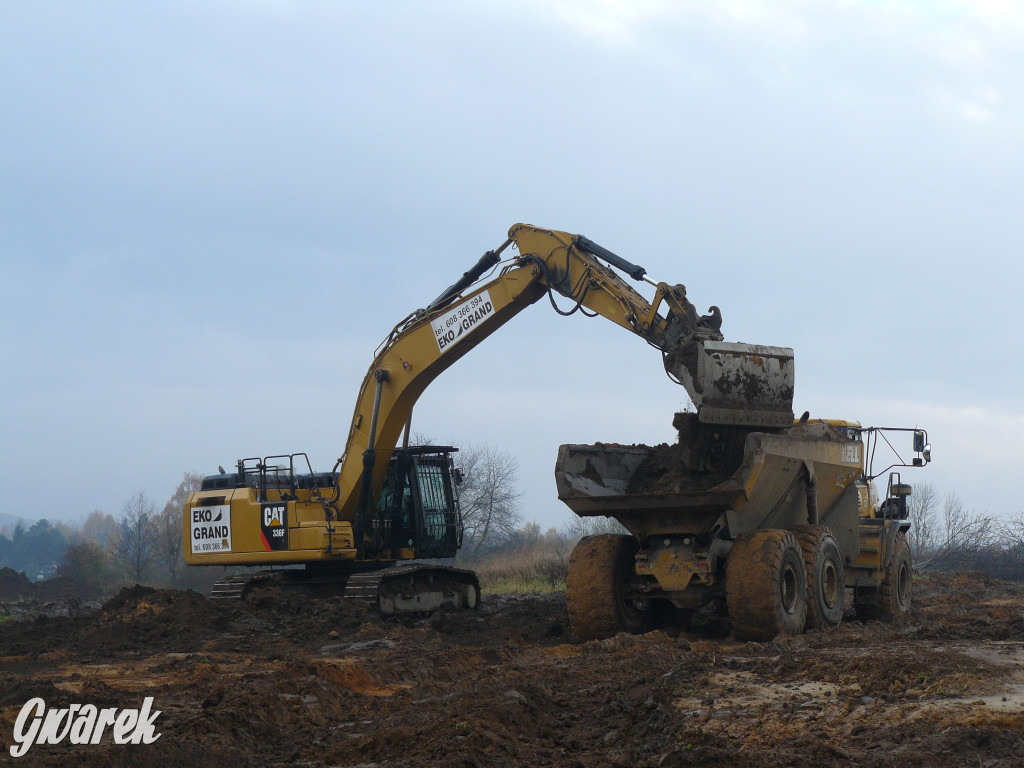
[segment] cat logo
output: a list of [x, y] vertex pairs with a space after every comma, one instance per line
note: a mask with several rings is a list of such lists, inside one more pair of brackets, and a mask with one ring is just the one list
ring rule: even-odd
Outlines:
[[279, 502], [266, 502], [261, 505], [261, 528], [260, 532], [262, 545], [266, 551], [283, 550], [288, 550], [287, 504]]
[[263, 525], [266, 527], [278, 527], [282, 526], [281, 518], [283, 518], [286, 507], [283, 505], [265, 505], [263, 511]]

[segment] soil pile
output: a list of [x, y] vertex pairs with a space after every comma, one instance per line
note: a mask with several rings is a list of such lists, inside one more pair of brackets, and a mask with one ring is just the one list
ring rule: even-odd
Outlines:
[[147, 652], [195, 650], [206, 638], [224, 629], [223, 613], [207, 599], [191, 591], [158, 590], [137, 585], [123, 590], [97, 610], [83, 615], [64, 614], [49, 618], [41, 616], [32, 621], [9, 621], [0, 635], [0, 653], [12, 655], [37, 655], [52, 652], [73, 652], [86, 658], [103, 657], [130, 649], [146, 648]]
[[276, 587], [258, 591], [249, 601], [212, 602], [193, 593], [133, 587], [85, 617], [4, 623], [0, 629], [0, 748], [6, 754], [21, 705], [39, 695], [51, 706], [92, 703], [98, 706], [135, 707], [152, 695], [161, 739], [149, 745], [34, 745], [18, 765], [142, 766], [368, 766], [722, 766], [726, 768], [781, 768], [786, 765], [957, 768], [964, 765], [1015, 768], [1024, 762], [1024, 586], [961, 574], [917, 580], [914, 617], [903, 625], [849, 620], [838, 628], [764, 643], [736, 643], [727, 634], [678, 630], [579, 643], [571, 637], [563, 595], [485, 596], [478, 610], [384, 619], [367, 603], [339, 598], [311, 599]]
[[7, 566], [0, 570], [0, 601], [6, 602], [33, 596], [35, 592], [33, 584], [24, 573], [15, 571]]
[[5, 567], [0, 570], [0, 616], [16, 616], [23, 619], [42, 617], [68, 616], [94, 610], [98, 607], [99, 590], [93, 586], [81, 584], [67, 577], [55, 577], [35, 582], [30, 581], [24, 573]]
[[639, 466], [630, 480], [627, 490], [629, 494], [694, 492], [707, 490], [729, 478], [742, 464], [746, 437], [754, 428], [723, 425], [701, 424], [696, 413], [676, 413], [672, 424], [678, 430], [679, 440], [674, 445], [663, 444], [655, 447]]

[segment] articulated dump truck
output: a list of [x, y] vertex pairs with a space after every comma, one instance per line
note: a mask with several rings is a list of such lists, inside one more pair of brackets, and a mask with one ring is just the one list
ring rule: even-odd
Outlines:
[[[639, 633], [665, 622], [685, 624], [697, 610], [726, 610], [736, 639], [762, 641], [803, 632], [805, 628], [838, 626], [844, 616], [846, 591], [851, 590], [858, 617], [898, 620], [910, 614], [912, 586], [911, 557], [905, 534], [909, 527], [907, 500], [911, 490], [894, 470], [889, 475], [885, 497], [879, 504], [873, 479], [895, 467], [922, 466], [931, 459], [925, 430], [864, 427], [853, 422], [802, 419], [783, 428], [703, 423], [696, 413], [680, 413], [674, 418], [680, 441], [673, 446], [561, 445], [555, 471], [558, 496], [579, 516], [612, 516], [632, 535], [601, 535], [583, 538], [571, 554], [567, 584], [568, 611], [575, 634], [581, 640], [605, 638], [621, 631]], [[893, 449], [894, 462], [875, 476], [870, 469], [878, 447]], [[913, 461], [905, 464], [897, 451], [900, 436], [912, 438]]]

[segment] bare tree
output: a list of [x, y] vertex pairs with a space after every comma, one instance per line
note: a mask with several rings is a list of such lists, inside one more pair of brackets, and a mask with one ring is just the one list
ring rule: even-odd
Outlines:
[[967, 535], [966, 525], [968, 514], [961, 499], [954, 491], [947, 494], [943, 501], [942, 516], [944, 527], [946, 542], [953, 550], [960, 547]]
[[627, 534], [628, 532], [618, 521], [611, 517], [599, 516], [583, 516], [573, 518], [563, 529], [565, 537], [571, 541], [573, 545], [584, 537], [603, 534]]
[[485, 444], [462, 447], [456, 457], [463, 479], [459, 492], [460, 503], [464, 525], [464, 542], [463, 547], [467, 554], [472, 555], [494, 548], [513, 534], [521, 520], [518, 501], [521, 495], [518, 485], [518, 461], [506, 452]]
[[1009, 549], [1024, 555], [1024, 511], [1019, 511], [1013, 516], [1006, 520], [1001, 527], [1000, 534], [1005, 546]]
[[939, 536], [936, 518], [936, 511], [939, 501], [939, 494], [933, 485], [929, 483], [919, 483], [914, 485], [913, 494], [908, 498], [907, 505], [911, 527], [909, 533], [909, 542], [914, 554], [915, 561], [928, 559], [938, 543], [936, 540]]
[[919, 562], [919, 567], [950, 571], [979, 568], [987, 557], [1000, 549], [1000, 529], [991, 515], [967, 510], [957, 493], [949, 493], [944, 497], [941, 515], [943, 528], [928, 556]]
[[56, 569], [56, 575], [66, 579], [73, 584], [77, 594], [87, 598], [98, 598], [110, 585], [112, 577], [109, 552], [96, 540], [79, 536], [70, 543]]
[[113, 541], [113, 551], [119, 564], [129, 576], [137, 581], [142, 581], [149, 572], [156, 552], [154, 519], [156, 512], [153, 504], [143, 492], [139, 492], [124, 503], [116, 537]]
[[164, 566], [172, 584], [176, 584], [179, 567], [183, 564], [183, 517], [184, 503], [189, 494], [201, 488], [202, 476], [197, 474], [185, 473], [182, 481], [161, 512], [154, 520], [154, 532], [156, 557]]

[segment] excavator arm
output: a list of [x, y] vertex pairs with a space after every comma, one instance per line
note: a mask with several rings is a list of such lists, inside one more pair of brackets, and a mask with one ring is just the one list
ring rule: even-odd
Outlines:
[[[791, 349], [724, 343], [720, 332], [721, 316], [716, 306], [702, 318], [687, 299], [684, 286], [649, 281], [645, 270], [581, 236], [519, 224], [509, 229], [508, 238], [497, 250], [487, 252], [464, 276], [423, 309], [400, 321], [379, 349], [360, 389], [340, 466], [335, 507], [338, 519], [352, 520], [356, 541], [361, 541], [373, 499], [383, 485], [390, 457], [421, 393], [441, 373], [529, 305], [548, 295], [559, 314], [581, 313], [602, 316], [637, 335], [662, 351], [666, 372], [686, 388], [704, 422], [780, 426], [792, 424], [793, 358]], [[614, 269], [656, 287], [653, 301], [648, 301], [621, 278]], [[570, 309], [561, 309], [555, 302], [554, 293], [570, 299]], [[512, 244], [519, 254], [502, 262], [501, 255]], [[489, 279], [481, 278], [501, 264], [497, 275]]]

